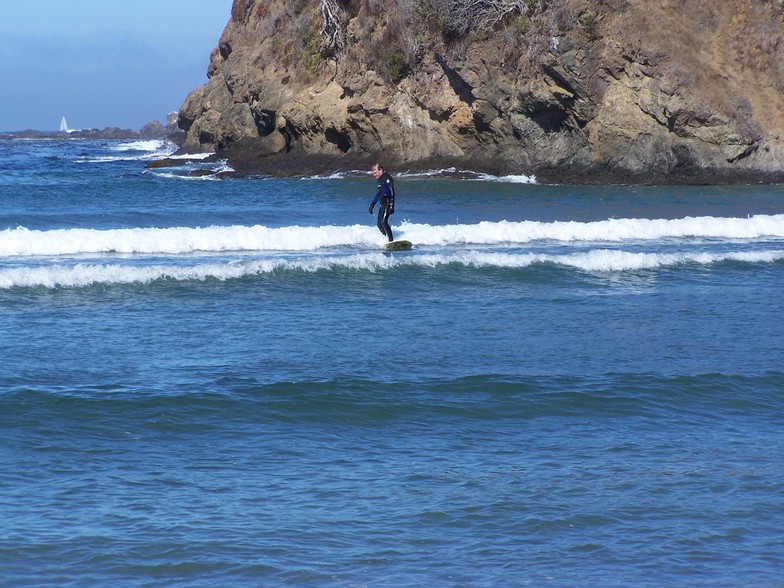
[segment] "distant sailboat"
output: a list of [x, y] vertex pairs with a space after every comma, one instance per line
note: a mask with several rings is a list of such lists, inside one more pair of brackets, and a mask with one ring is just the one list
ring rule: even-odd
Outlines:
[[69, 130], [67, 125], [66, 118], [63, 116], [61, 119], [60, 126], [59, 130], [62, 132], [68, 132]]

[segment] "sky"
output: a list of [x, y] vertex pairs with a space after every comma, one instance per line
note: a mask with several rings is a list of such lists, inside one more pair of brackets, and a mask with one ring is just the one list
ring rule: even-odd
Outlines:
[[57, 131], [64, 115], [70, 129], [117, 127], [137, 130], [155, 119], [165, 124], [167, 114], [178, 110], [191, 91], [206, 83], [209, 58], [230, 18], [232, 0], [3, 0], [0, 7], [0, 131], [44, 130]]

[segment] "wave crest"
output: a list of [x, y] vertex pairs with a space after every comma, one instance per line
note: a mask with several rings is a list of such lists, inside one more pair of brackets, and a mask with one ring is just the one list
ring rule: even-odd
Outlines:
[[[374, 227], [358, 225], [304, 227], [300, 226], [271, 227], [256, 225], [252, 226], [174, 227], [170, 228], [133, 228], [108, 230], [86, 229], [32, 230], [22, 227], [0, 231], [0, 257], [53, 256], [108, 253], [177, 255], [198, 252], [215, 252], [314, 251], [326, 248], [365, 248], [378, 246], [378, 234]], [[421, 247], [482, 246], [520, 246], [538, 242], [581, 242], [597, 244], [679, 239], [725, 240], [784, 239], [784, 215], [759, 215], [745, 218], [696, 217], [670, 220], [664, 219], [612, 219], [594, 222], [553, 222], [519, 221], [481, 222], [477, 224], [433, 225], [404, 222], [397, 228], [398, 238], [410, 240]]]
[[0, 289], [23, 287], [84, 287], [99, 284], [145, 284], [163, 280], [178, 281], [230, 280], [289, 272], [353, 271], [376, 272], [408, 267], [432, 269], [450, 267], [476, 268], [523, 269], [539, 265], [547, 265], [593, 273], [648, 270], [692, 264], [701, 266], [725, 262], [752, 263], [770, 263], [784, 260], [784, 251], [708, 253], [644, 253], [599, 249], [586, 252], [561, 255], [525, 253], [498, 253], [475, 251], [452, 253], [393, 256], [386, 256], [378, 252], [330, 256], [307, 256], [296, 258], [237, 259], [219, 262], [197, 258], [189, 264], [171, 263], [148, 265], [135, 265], [120, 263], [66, 263], [28, 267], [15, 267], [0, 269]]

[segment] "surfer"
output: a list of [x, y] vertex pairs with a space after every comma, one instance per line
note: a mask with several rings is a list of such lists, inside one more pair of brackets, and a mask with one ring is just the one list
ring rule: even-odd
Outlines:
[[387, 237], [390, 242], [394, 240], [391, 228], [388, 221], [390, 215], [394, 213], [395, 205], [395, 196], [394, 183], [390, 174], [386, 172], [380, 163], [375, 163], [372, 168], [372, 175], [377, 179], [377, 190], [369, 209], [369, 214], [373, 214], [375, 204], [379, 202], [379, 207], [377, 221], [377, 225], [381, 233]]

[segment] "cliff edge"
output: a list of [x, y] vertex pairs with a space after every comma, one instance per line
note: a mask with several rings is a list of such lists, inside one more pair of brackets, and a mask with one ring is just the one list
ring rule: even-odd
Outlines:
[[181, 151], [216, 151], [240, 173], [292, 174], [364, 168], [378, 158], [394, 169], [420, 169], [449, 166], [480, 171], [534, 174], [542, 181], [588, 182], [713, 182], [784, 181], [784, 4], [784, 0], [664, 0], [654, 3], [643, 0], [487, 0], [481, 3], [464, 0], [234, 0], [231, 18], [209, 60], [208, 83], [192, 92], [179, 111], [179, 126], [187, 133]]

